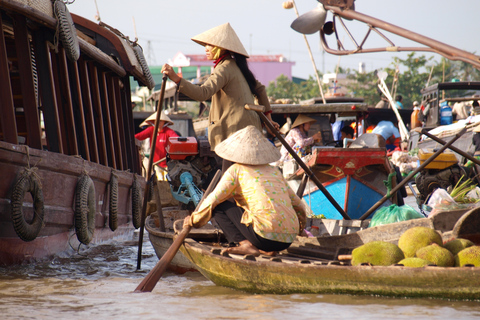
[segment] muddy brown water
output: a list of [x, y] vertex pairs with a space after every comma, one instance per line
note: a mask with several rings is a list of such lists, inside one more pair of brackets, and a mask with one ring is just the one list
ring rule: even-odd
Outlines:
[[135, 238], [109, 242], [91, 247], [83, 247], [67, 256], [21, 266], [9, 267], [0, 267], [0, 319], [144, 319], [290, 319], [425, 319], [480, 319], [480, 301], [455, 301], [424, 299], [405, 299], [370, 296], [299, 294], [284, 295], [252, 294], [217, 286], [198, 273], [192, 272], [183, 275], [165, 274], [151, 293], [132, 293], [136, 287], [158, 260], [146, 235], [143, 245], [142, 270], [136, 271], [137, 243]]

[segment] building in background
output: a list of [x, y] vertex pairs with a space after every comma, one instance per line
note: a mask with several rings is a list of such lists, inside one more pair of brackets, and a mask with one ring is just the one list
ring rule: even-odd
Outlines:
[[[302, 79], [292, 77], [292, 68], [296, 62], [289, 61], [282, 55], [278, 55], [251, 55], [247, 60], [251, 71], [260, 82], [267, 87], [271, 81], [275, 81], [280, 75], [284, 75], [289, 79], [299, 83]], [[189, 80], [195, 83], [197, 79], [211, 74], [213, 69], [213, 61], [207, 59], [205, 54], [201, 54], [187, 55], [179, 51], [173, 58], [168, 60], [168, 63], [173, 66], [175, 71], [180, 74], [184, 79]], [[132, 81], [132, 100], [137, 99], [136, 103], [139, 110], [153, 110], [153, 106], [149, 105], [145, 98], [150, 95], [145, 92], [138, 91]], [[162, 77], [161, 70], [162, 66], [149, 66], [153, 78], [156, 84], [153, 91], [157, 91], [161, 89]]]
[[[251, 71], [260, 82], [267, 86], [271, 81], [275, 81], [282, 74], [292, 80], [292, 68], [295, 62], [289, 61], [282, 55], [251, 55], [247, 60]], [[176, 68], [178, 72], [182, 74], [183, 78], [190, 80], [196, 78], [200, 78], [211, 73], [213, 68], [213, 62], [207, 59], [205, 54], [186, 55], [179, 51], [173, 58], [167, 62]]]

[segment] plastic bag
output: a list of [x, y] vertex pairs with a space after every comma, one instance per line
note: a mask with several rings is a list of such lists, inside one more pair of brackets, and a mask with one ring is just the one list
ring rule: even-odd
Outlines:
[[424, 216], [408, 205], [398, 206], [396, 204], [392, 204], [392, 205], [378, 209], [375, 213], [370, 222], [369, 227], [404, 221], [412, 219], [424, 218]]
[[[428, 217], [432, 217], [439, 212], [446, 211], [454, 210], [465, 209], [476, 206], [476, 203], [460, 203], [456, 202], [446, 190], [441, 188], [438, 188], [433, 192], [428, 201], [427, 205], [433, 209], [428, 213]], [[474, 189], [470, 191], [477, 191]]]

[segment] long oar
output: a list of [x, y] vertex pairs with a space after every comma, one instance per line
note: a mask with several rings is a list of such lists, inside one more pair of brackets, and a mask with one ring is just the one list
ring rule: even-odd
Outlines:
[[284, 139], [272, 124], [267, 117], [263, 114], [264, 110], [264, 106], [258, 105], [246, 104], [245, 107], [247, 109], [256, 111], [262, 120], [267, 126], [275, 135], [292, 156], [302, 168], [308, 176], [323, 193], [325, 196], [343, 217], [343, 218], [347, 220], [352, 220], [344, 211], [326, 189], [314, 174], [311, 170], [295, 152], [292, 148]]
[[[166, 270], [168, 266], [178, 251], [183, 242], [188, 235], [192, 227], [189, 226], [184, 228], [176, 237], [174, 241], [170, 247], [155, 266], [137, 287], [134, 292], [138, 293], [143, 292], [151, 292], [155, 286]], [[217, 170], [216, 174], [210, 183], [203, 196], [196, 207], [197, 211], [203, 201], [211, 192], [215, 187], [220, 179], [222, 175], [221, 170]]]
[[[147, 171], [147, 180], [150, 179], [151, 174], [153, 166], [153, 160], [155, 152], [158, 131], [159, 127], [160, 117], [163, 105], [163, 100], [165, 92], [167, 77], [165, 74], [162, 79], [162, 84], [160, 98], [157, 110], [155, 125], [151, 143], [150, 154], [148, 166]], [[144, 195], [141, 217], [141, 223], [140, 227], [138, 248], [137, 265], [137, 269], [141, 269], [141, 263], [142, 247], [144, 231], [146, 212], [148, 201], [148, 196], [150, 193], [150, 185], [151, 184], [147, 183]], [[163, 219], [163, 216], [158, 218]], [[161, 203], [157, 204], [161, 206]]]
[[364, 220], [389, 198], [393, 195], [402, 187], [410, 181], [416, 174], [422, 170], [445, 150], [466, 132], [466, 128], [464, 128], [448, 142], [441, 148], [431, 156], [421, 165], [413, 171], [405, 178], [391, 190], [389, 195], [386, 195], [375, 204], [364, 214], [358, 219]]

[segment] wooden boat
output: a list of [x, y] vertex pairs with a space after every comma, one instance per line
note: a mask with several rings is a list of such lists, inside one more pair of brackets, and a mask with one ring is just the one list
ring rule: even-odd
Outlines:
[[[274, 257], [265, 256], [241, 255], [222, 253], [222, 247], [214, 240], [210, 243], [186, 239], [180, 250], [197, 268], [203, 275], [218, 285], [255, 293], [289, 294], [294, 293], [323, 293], [373, 295], [400, 297], [417, 297], [468, 300], [478, 300], [480, 296], [480, 267], [443, 267], [429, 266], [421, 268], [409, 268], [402, 266], [352, 266], [349, 261], [339, 260], [341, 255], [350, 253], [352, 249], [364, 243], [376, 240], [381, 240], [396, 243], [405, 230], [415, 226], [431, 226], [441, 233], [445, 241], [456, 237], [469, 238], [479, 244], [480, 209], [476, 208], [467, 212], [444, 212], [434, 218], [423, 218], [369, 228], [355, 233], [330, 237], [300, 238], [287, 250]], [[176, 229], [181, 229], [182, 221], [175, 223]]]
[[[172, 244], [175, 236], [174, 226], [174, 222], [180, 219], [182, 220], [191, 213], [187, 210], [183, 210], [178, 207], [166, 207], [162, 208], [165, 230], [161, 230], [158, 216], [155, 212], [146, 217], [145, 226], [151, 243], [158, 258], [161, 259]], [[348, 234], [367, 228], [370, 220], [344, 220], [307, 218], [307, 224], [309, 228], [313, 227], [317, 230], [319, 235], [326, 236]], [[190, 271], [197, 271], [195, 265], [191, 262], [180, 252], [178, 252], [168, 266], [168, 270], [175, 273], [180, 274]], [[212, 226], [210, 228], [194, 229], [190, 232], [189, 237], [198, 240], [212, 240], [211, 234], [215, 234], [216, 240], [223, 239], [223, 235], [222, 231]]]
[[[388, 189], [383, 181], [390, 181], [389, 188], [395, 187], [397, 182], [394, 168], [388, 159], [385, 144], [374, 134], [364, 134], [356, 139], [349, 148], [335, 147], [331, 145], [335, 143], [330, 123], [331, 115], [352, 119], [356, 122], [357, 128], [360, 121], [360, 117], [365, 115], [368, 110], [366, 104], [356, 101], [350, 103], [343, 101], [339, 103], [300, 105], [272, 105], [272, 116], [281, 126], [285, 122], [284, 118], [305, 114], [318, 121], [311, 126], [309, 137], [315, 132], [322, 132], [323, 146], [313, 146], [312, 154], [305, 157], [304, 161], [325, 188], [350, 218], [358, 219], [388, 193]], [[326, 219], [343, 219], [343, 217], [316, 185], [310, 181], [306, 185], [302, 194], [303, 198], [311, 208], [314, 215], [319, 217], [323, 215]], [[293, 161], [286, 161], [283, 165], [283, 172], [291, 186], [297, 191], [305, 172]], [[396, 195], [384, 202], [382, 206], [400, 203]]]
[[[466, 119], [459, 119], [454, 123], [446, 125], [442, 125], [441, 118], [441, 102], [448, 102], [452, 107], [454, 103], [461, 102], [470, 104], [472, 101], [480, 99], [480, 97], [471, 93], [480, 90], [480, 82], [444, 82], [437, 83], [421, 90], [422, 98], [422, 106], [428, 110], [427, 114], [424, 119], [424, 128], [431, 134], [445, 141], [449, 140], [463, 128], [467, 126], [467, 132], [452, 144], [459, 149], [473, 154], [474, 150], [474, 145], [472, 144], [473, 128], [480, 124], [480, 117], [473, 115], [473, 108], [471, 109], [472, 115]], [[428, 149], [433, 149], [442, 145], [437, 142], [421, 134], [420, 129], [410, 131], [409, 150], [413, 150], [417, 148]], [[464, 160], [460, 154], [455, 153], [460, 163]]]
[[130, 90], [130, 77], [134, 77], [143, 86], [154, 87], [140, 47], [109, 26], [101, 25], [69, 13], [63, 1], [40, 0], [36, 1], [0, 0], [0, 20], [3, 31], [0, 36], [0, 165], [0, 264], [6, 265], [44, 258], [78, 247], [80, 243], [87, 244], [132, 234], [134, 227], [139, 227], [145, 179], [140, 176], [141, 170], [138, 151], [135, 145]]
[[[173, 227], [174, 222], [180, 219], [182, 220], [190, 213], [186, 210], [181, 210], [174, 207], [168, 207], [166, 208], [162, 208], [164, 219], [165, 231], [160, 231], [159, 226], [158, 215], [152, 214], [147, 217], [145, 223], [145, 228], [148, 232], [149, 239], [153, 247], [158, 258], [161, 259], [162, 257], [172, 244], [175, 234]], [[195, 265], [190, 262], [181, 252], [178, 252], [170, 263], [167, 269], [172, 272], [182, 274], [188, 271], [197, 271]]]
[[[386, 195], [387, 188], [384, 182], [389, 180], [389, 174], [396, 172], [387, 157], [385, 148], [316, 148], [306, 163], [336, 201], [352, 219], [358, 219], [376, 203]], [[304, 191], [303, 197], [315, 214], [322, 214], [329, 219], [342, 219], [342, 216], [319, 189], [312, 183]], [[303, 174], [303, 170], [299, 169], [294, 175], [299, 181]], [[382, 206], [390, 206], [393, 201], [387, 200]]]

